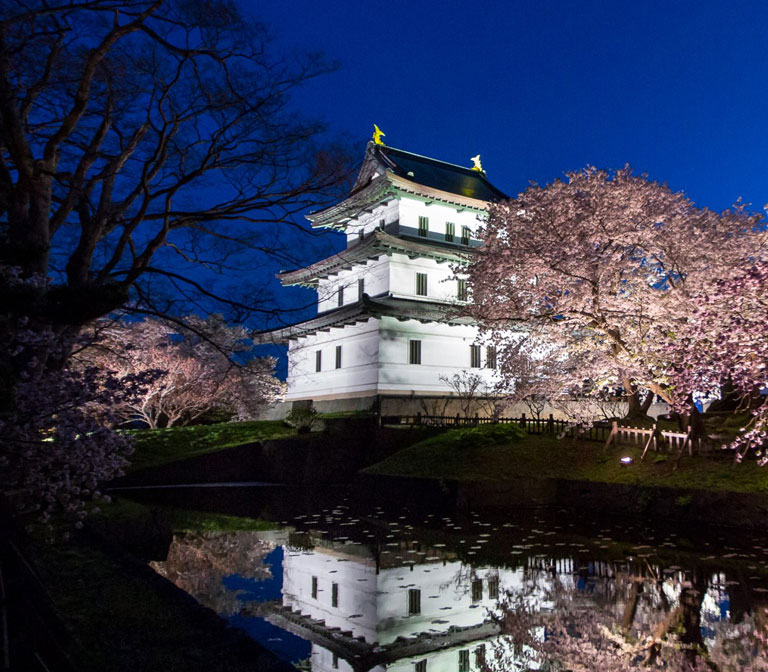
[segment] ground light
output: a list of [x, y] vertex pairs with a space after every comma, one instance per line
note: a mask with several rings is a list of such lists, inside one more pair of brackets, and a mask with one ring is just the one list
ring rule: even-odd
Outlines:
[[620, 462], [624, 465], [628, 465], [632, 464], [633, 460], [631, 457], [627, 456], [620, 458]]

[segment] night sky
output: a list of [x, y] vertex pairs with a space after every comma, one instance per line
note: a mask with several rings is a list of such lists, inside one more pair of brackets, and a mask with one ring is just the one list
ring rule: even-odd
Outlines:
[[[472, 156], [480, 152], [489, 179], [510, 196], [519, 193], [532, 181], [544, 184], [585, 165], [616, 169], [629, 163], [634, 170], [685, 192], [699, 205], [724, 210], [740, 198], [759, 210], [768, 199], [768, 63], [767, 52], [768, 2], [539, 2], [370, 2], [285, 0], [241, 5], [269, 25], [275, 36], [274, 49], [288, 54], [292, 49], [322, 52], [340, 65], [338, 71], [307, 84], [295, 98], [304, 115], [326, 121], [330, 133], [346, 138], [362, 154], [375, 122], [385, 131], [388, 145], [470, 167]], [[305, 289], [275, 289], [284, 306], [304, 304], [311, 297]], [[332, 234], [322, 253], [317, 245], [304, 251], [307, 264], [343, 245], [343, 237]], [[315, 314], [310, 309], [285, 321]]]
[[767, 199], [765, 178], [768, 166], [768, 42], [768, 2], [595, 2], [456, 2], [369, 2], [285, 0], [243, 5], [273, 28], [278, 45], [320, 51], [341, 64], [340, 71], [311, 83], [298, 101], [306, 114], [323, 118], [335, 131], [359, 140], [361, 153], [374, 121], [385, 131], [388, 145], [470, 166], [469, 158], [480, 151], [489, 178], [507, 193], [516, 194], [532, 180], [543, 184], [588, 164], [608, 169], [626, 164], [689, 194], [698, 204], [722, 210], [740, 197], [760, 208]]

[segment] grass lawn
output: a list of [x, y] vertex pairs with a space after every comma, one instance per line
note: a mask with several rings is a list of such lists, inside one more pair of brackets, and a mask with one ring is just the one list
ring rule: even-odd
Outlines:
[[200, 455], [243, 444], [271, 439], [294, 436], [297, 431], [281, 421], [252, 421], [244, 422], [150, 430], [133, 430], [129, 433], [134, 437], [135, 452], [131, 457], [129, 472], [160, 465]]
[[[516, 478], [551, 478], [632, 484], [649, 486], [767, 494], [768, 490], [768, 467], [759, 467], [753, 462], [736, 465], [729, 460], [684, 456], [675, 470], [676, 454], [648, 453], [645, 460], [640, 461], [641, 447], [612, 447], [605, 453], [602, 443], [559, 439], [554, 436], [530, 436], [513, 427], [506, 436], [495, 427], [487, 425], [472, 429], [452, 430], [409, 447], [366, 469], [363, 473], [449, 480], [500, 480]], [[627, 467], [618, 460], [623, 456], [633, 457], [633, 463]]]

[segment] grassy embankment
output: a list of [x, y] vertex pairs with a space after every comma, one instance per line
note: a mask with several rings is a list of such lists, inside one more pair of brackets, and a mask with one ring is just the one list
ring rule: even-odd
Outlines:
[[252, 421], [246, 422], [150, 430], [133, 430], [129, 433], [134, 437], [135, 452], [130, 458], [131, 464], [128, 471], [135, 471], [205, 454], [240, 445], [271, 439], [284, 438], [296, 435], [296, 430], [281, 421]]
[[[552, 435], [532, 436], [511, 425], [486, 425], [475, 428], [452, 430], [413, 445], [366, 469], [363, 473], [448, 480], [463, 480], [492, 481], [519, 478], [545, 478], [578, 480], [662, 487], [768, 494], [768, 467], [760, 467], [752, 461], [737, 465], [729, 460], [684, 455], [676, 467], [677, 455], [651, 452], [641, 461], [642, 448], [635, 446], [613, 446], [605, 452], [602, 443], [559, 439]], [[633, 457], [633, 463], [625, 467], [619, 460], [625, 456]]]

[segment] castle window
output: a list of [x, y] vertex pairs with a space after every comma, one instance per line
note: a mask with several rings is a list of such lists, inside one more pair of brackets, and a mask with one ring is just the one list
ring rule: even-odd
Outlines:
[[383, 230], [385, 227], [385, 223], [386, 223], [385, 219], [380, 219], [379, 221], [378, 228]]
[[335, 368], [339, 370], [342, 366], [342, 345], [337, 345], [335, 351]]
[[338, 669], [339, 658], [338, 654], [334, 653], [333, 654], [332, 662], [332, 666], [334, 669]]
[[481, 579], [477, 579], [472, 581], [471, 586], [471, 591], [472, 601], [475, 602], [482, 600], [483, 594], [483, 584]]
[[322, 368], [322, 352], [321, 350], [317, 350], [315, 354], [315, 366], [316, 372], [320, 372]]
[[488, 595], [489, 599], [498, 599], [499, 595], [499, 581], [498, 577], [490, 577], [488, 580]]
[[485, 369], [496, 369], [496, 345], [489, 345], [485, 350]]
[[429, 223], [428, 217], [423, 216], [419, 216], [418, 221], [418, 235], [422, 237], [427, 237], [428, 233]]
[[427, 672], [427, 660], [425, 659], [415, 663], [414, 668], [414, 672]]
[[470, 672], [470, 651], [467, 649], [463, 649], [459, 651], [458, 672]]
[[467, 281], [464, 279], [457, 279], [457, 297], [459, 301], [468, 301], [468, 296]]
[[445, 229], [445, 241], [450, 242], [454, 242], [455, 232], [455, 224], [452, 222], [446, 222]]
[[471, 368], [481, 368], [481, 349], [479, 345], [470, 345], [470, 364]]
[[364, 239], [364, 230], [362, 229], [360, 229], [358, 233], [358, 240], [361, 241]]
[[409, 364], [421, 364], [421, 340], [409, 340]]
[[332, 583], [332, 587], [331, 604], [332, 607], [338, 607], [339, 587], [337, 583]]
[[344, 302], [344, 287], [340, 286], [338, 290], [338, 306], [343, 306]]
[[427, 273], [416, 273], [416, 295], [421, 296], [427, 296], [428, 291], [427, 288]]
[[359, 278], [361, 279], [358, 279], [358, 300], [362, 300], [363, 296], [365, 292], [365, 281], [363, 278]]
[[466, 226], [462, 226], [461, 239], [461, 244], [467, 246], [470, 242], [471, 233], [470, 228]]
[[407, 596], [407, 610], [408, 615], [413, 615], [421, 613], [421, 591], [418, 589], [409, 589]]
[[311, 593], [312, 599], [317, 599], [318, 593], [318, 578], [314, 576], [312, 577], [311, 588]]

